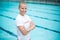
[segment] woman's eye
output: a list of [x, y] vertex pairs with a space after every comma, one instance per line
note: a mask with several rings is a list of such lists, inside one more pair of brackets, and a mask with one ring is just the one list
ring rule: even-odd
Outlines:
[[27, 9], [26, 7], [25, 9]]
[[22, 9], [24, 9], [23, 7]]
[[26, 8], [21, 8], [24, 9], [28, 9]]

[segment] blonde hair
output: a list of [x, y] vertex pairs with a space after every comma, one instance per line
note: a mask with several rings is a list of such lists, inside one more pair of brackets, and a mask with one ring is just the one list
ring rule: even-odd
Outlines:
[[21, 4], [25, 4], [26, 6], [26, 3], [20, 3], [19, 6], [20, 9]]
[[19, 4], [19, 9], [20, 7], [21, 4], [26, 4], [24, 0], [21, 0]]

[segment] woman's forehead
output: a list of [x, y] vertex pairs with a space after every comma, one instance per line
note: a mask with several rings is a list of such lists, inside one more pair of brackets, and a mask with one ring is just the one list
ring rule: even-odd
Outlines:
[[25, 3], [21, 3], [20, 6], [21, 7], [26, 7], [26, 4]]

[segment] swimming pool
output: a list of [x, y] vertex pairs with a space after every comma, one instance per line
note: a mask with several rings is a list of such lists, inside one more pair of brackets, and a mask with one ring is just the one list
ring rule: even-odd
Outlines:
[[[26, 14], [29, 15], [34, 22], [35, 24], [36, 25], [34, 30], [30, 32], [31, 38], [31, 40], [60, 40], [59, 37], [60, 39], [60, 18], [59, 20], [60, 14], [60, 6], [59, 5], [45, 4], [41, 4], [31, 3], [27, 3], [27, 9], [28, 7], [27, 12]], [[16, 30], [15, 19], [18, 13], [19, 13], [18, 8], [19, 3], [17, 2], [0, 2], [0, 6], [1, 4], [0, 9], [0, 39], [3, 40], [17, 40], [17, 34]]]

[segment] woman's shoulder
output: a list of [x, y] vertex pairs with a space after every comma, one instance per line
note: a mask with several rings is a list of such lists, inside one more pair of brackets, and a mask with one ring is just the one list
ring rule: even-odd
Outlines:
[[28, 16], [27, 14], [26, 17], [30, 18], [29, 14]]
[[31, 19], [29, 15], [26, 15], [29, 20], [31, 21]]
[[16, 16], [16, 19], [20, 19], [21, 18], [19, 14]]

